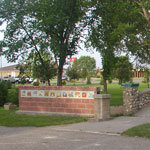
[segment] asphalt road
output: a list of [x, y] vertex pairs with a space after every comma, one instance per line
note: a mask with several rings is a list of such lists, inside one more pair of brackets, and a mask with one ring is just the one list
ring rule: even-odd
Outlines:
[[70, 131], [58, 130], [54, 128], [56, 127], [33, 128], [10, 128], [0, 127], [0, 150], [149, 150], [150, 148], [150, 139], [124, 137], [116, 134], [112, 135], [106, 133], [104, 134], [94, 132], [87, 133], [89, 132], [77, 131]]
[[5, 127], [0, 127], [0, 150], [150, 150], [150, 139], [141, 138], [135, 137], [133, 138], [124, 136], [120, 136], [119, 132], [120, 133], [132, 127], [142, 124], [146, 123], [150, 123], [150, 110], [150, 106], [145, 109], [140, 111], [135, 117], [118, 117], [107, 121], [95, 122], [86, 122], [74, 124], [57, 126], [52, 126], [39, 128], [31, 127], [26, 127], [22, 128], [22, 127], [17, 128], [15, 127], [11, 128]]

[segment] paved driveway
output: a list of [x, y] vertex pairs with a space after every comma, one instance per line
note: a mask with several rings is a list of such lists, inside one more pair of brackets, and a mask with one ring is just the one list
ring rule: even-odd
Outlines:
[[70, 125], [54, 126], [38, 128], [31, 127], [23, 128], [14, 128], [0, 127], [0, 150], [143, 150], [149, 150], [150, 144], [150, 139], [139, 138], [135, 138], [120, 136], [118, 133], [123, 131], [131, 127], [141, 124], [150, 122], [150, 117], [119, 117], [108, 121], [96, 122], [87, 122], [74, 124]]
[[[110, 135], [98, 133], [91, 133], [75, 131], [67, 131], [55, 130], [54, 127], [46, 127], [44, 128], [19, 128], [18, 132], [15, 128], [8, 128], [9, 132], [11, 130], [10, 134], [5, 134], [5, 133], [0, 136], [0, 150], [143, 150], [149, 150], [150, 144], [150, 140], [141, 138], [136, 138], [124, 137], [117, 135]], [[5, 130], [7, 129], [0, 126], [0, 130], [4, 129]], [[14, 132], [12, 131], [16, 131], [16, 133]]]

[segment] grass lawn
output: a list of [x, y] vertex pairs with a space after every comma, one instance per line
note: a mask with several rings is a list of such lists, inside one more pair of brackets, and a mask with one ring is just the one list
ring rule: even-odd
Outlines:
[[122, 95], [123, 91], [123, 87], [118, 84], [112, 83], [113, 84], [108, 84], [108, 93], [111, 94], [111, 98], [110, 105], [113, 106], [118, 106], [123, 105], [123, 93]]
[[[110, 105], [113, 106], [118, 106], [123, 105], [122, 96], [123, 89], [121, 85], [120, 87], [120, 85], [115, 83], [110, 83], [112, 84], [108, 84], [108, 93], [111, 94], [111, 98]], [[74, 86], [91, 86], [100, 87], [101, 91], [103, 89], [103, 85], [97, 84], [79, 84]]]
[[122, 135], [125, 135], [135, 137], [136, 136], [141, 137], [150, 138], [150, 124], [148, 123], [149, 124], [145, 124], [138, 126], [132, 128], [127, 130], [128, 131], [123, 132]]
[[17, 114], [16, 114], [14, 110], [5, 110], [2, 108], [0, 108], [0, 126], [15, 127], [31, 126], [38, 127], [48, 126], [55, 125], [70, 124], [80, 122], [86, 121], [88, 119], [84, 117], [80, 117], [64, 116], [55, 116], [33, 115]]
[[139, 83], [139, 91], [142, 91], [148, 88], [147, 85], [147, 83], [141, 83], [143, 82]]
[[[108, 93], [111, 94], [112, 98], [111, 97], [110, 105], [113, 106], [123, 105], [123, 87], [118, 84], [114, 83], [110, 84], [108, 84]], [[139, 86], [139, 91], [143, 91], [143, 90], [147, 89], [147, 84], [145, 83], [140, 83]]]

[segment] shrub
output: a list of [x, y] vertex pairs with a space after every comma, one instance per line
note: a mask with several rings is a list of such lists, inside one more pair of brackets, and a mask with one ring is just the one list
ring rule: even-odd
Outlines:
[[8, 89], [11, 89], [12, 87], [12, 83], [9, 81], [4, 81], [6, 86], [7, 86]]
[[104, 79], [102, 77], [100, 80], [100, 85], [104, 85]]
[[101, 78], [101, 76], [100, 75], [96, 75], [96, 78]]
[[90, 84], [91, 84], [91, 77], [87, 77], [87, 82], [85, 83]]
[[20, 83], [22, 84], [26, 84], [27, 83], [25, 77], [21, 77], [21, 79]]
[[35, 86], [39, 86], [39, 81], [35, 81], [37, 82], [33, 82], [34, 87]]
[[0, 83], [0, 106], [3, 106], [6, 102], [6, 100], [8, 92], [8, 88], [12, 87], [10, 86], [12, 85], [8, 82], [3, 81], [1, 82]]
[[66, 81], [64, 79], [62, 82], [62, 85], [66, 85]]
[[8, 89], [7, 100], [7, 102], [10, 102], [14, 104], [18, 105], [18, 88], [11, 88], [13, 89]]
[[144, 77], [142, 82], [145, 83], [147, 83], [147, 79], [148, 78]]

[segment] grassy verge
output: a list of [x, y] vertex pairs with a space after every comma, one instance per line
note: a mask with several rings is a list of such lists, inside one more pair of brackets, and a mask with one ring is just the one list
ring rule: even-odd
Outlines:
[[4, 108], [0, 108], [0, 126], [15, 127], [30, 126], [39, 127], [55, 125], [70, 124], [75, 123], [82, 122], [87, 120], [88, 119], [84, 117], [80, 117], [64, 116], [52, 116], [36, 115], [30, 115], [20, 114], [16, 114], [16, 112], [11, 110], [8, 111], [3, 109]]
[[128, 131], [123, 132], [122, 135], [125, 135], [135, 137], [136, 136], [141, 137], [150, 138], [150, 124], [148, 123], [149, 124], [145, 124], [138, 126], [132, 128], [127, 130]]

